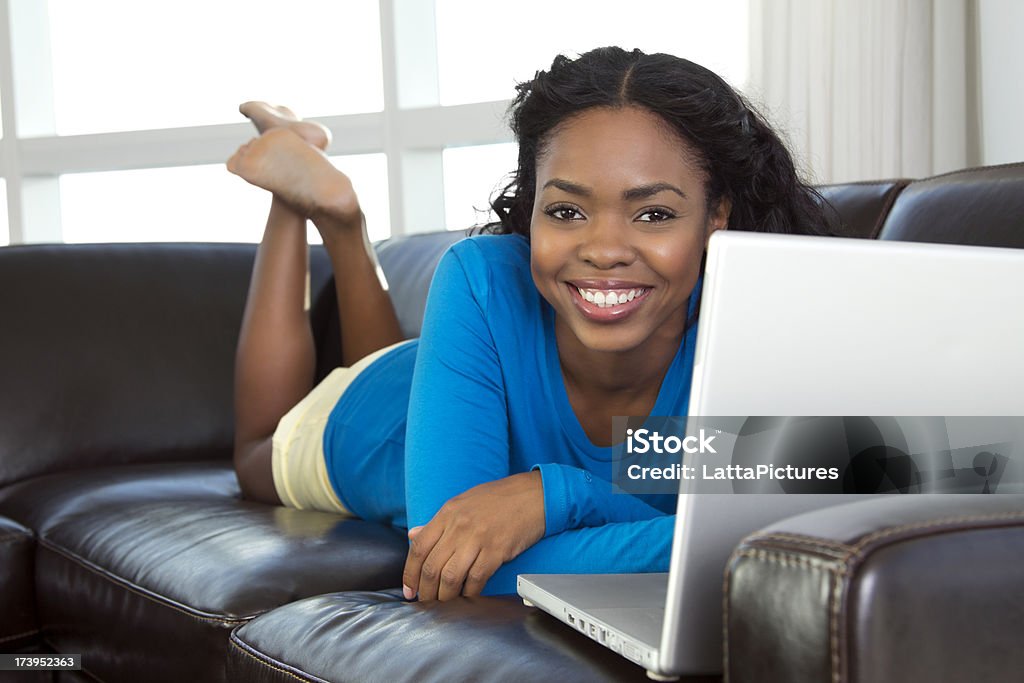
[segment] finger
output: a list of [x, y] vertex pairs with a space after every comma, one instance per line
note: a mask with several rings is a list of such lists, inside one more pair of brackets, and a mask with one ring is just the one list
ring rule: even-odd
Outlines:
[[457, 597], [461, 594], [468, 572], [476, 560], [478, 553], [477, 549], [467, 550], [460, 549], [460, 551], [454, 553], [444, 566], [440, 574], [437, 600], [444, 601]]
[[410, 544], [403, 573], [403, 594], [406, 599], [414, 599], [419, 589], [419, 582], [423, 563], [433, 549], [441, 534], [441, 524], [432, 522], [422, 527], [413, 527], [420, 529], [415, 535], [410, 535]]
[[455, 553], [457, 547], [454, 543], [448, 542], [442, 537], [435, 545], [427, 557], [423, 560], [420, 570], [420, 575], [418, 585], [418, 596], [420, 601], [430, 601], [437, 600], [441, 574], [445, 566]]
[[407, 536], [411, 539], [423, 529], [423, 526], [419, 526], [408, 529]]
[[497, 558], [490, 554], [482, 551], [477, 557], [466, 573], [466, 577], [464, 587], [462, 593], [465, 596], [473, 596], [480, 595], [487, 582], [493, 575], [501, 565], [501, 561]]

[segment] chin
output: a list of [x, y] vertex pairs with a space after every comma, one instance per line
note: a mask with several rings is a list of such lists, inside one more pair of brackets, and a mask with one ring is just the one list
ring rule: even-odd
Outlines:
[[584, 347], [592, 351], [611, 353], [632, 351], [643, 344], [643, 339], [635, 335], [627, 335], [616, 332], [610, 333], [606, 331], [588, 331], [589, 333], [577, 333], [577, 337]]

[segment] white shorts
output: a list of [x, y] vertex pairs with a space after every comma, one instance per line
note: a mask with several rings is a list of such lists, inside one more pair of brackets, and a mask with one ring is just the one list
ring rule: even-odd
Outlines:
[[272, 438], [272, 469], [274, 486], [280, 499], [285, 506], [301, 509], [310, 509], [352, 515], [341, 502], [331, 484], [327, 473], [323, 442], [327, 421], [337, 402], [355, 378], [381, 356], [407, 341], [403, 341], [374, 352], [358, 361], [350, 367], [339, 367], [334, 370], [305, 397], [281, 418]]

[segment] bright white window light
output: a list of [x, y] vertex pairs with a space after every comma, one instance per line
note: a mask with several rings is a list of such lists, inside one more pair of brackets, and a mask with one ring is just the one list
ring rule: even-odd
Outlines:
[[383, 110], [383, 87], [378, 0], [311, 0], [292, 4], [262, 0], [180, 0], [164, 3], [129, 0], [49, 0], [56, 126], [60, 135], [192, 126], [238, 121], [237, 104], [252, 98], [286, 104], [303, 116], [339, 115]]
[[10, 242], [6, 185], [6, 179], [0, 179], [0, 246], [7, 246]]
[[[184, 242], [257, 242], [261, 239], [271, 195], [228, 172], [222, 164], [209, 165], [122, 171], [67, 174], [60, 177], [61, 210], [64, 241], [71, 243], [179, 241]], [[350, 176], [365, 213], [371, 241], [390, 236], [386, 161], [384, 153], [331, 157], [332, 163]], [[311, 243], [321, 242], [319, 235], [311, 226], [307, 234]]]
[[449, 230], [464, 229], [497, 219], [489, 210], [489, 199], [508, 183], [508, 176], [516, 167], [518, 145], [511, 143], [488, 145], [448, 148], [443, 151], [442, 160], [443, 164], [446, 223]]
[[647, 52], [664, 52], [684, 57], [716, 72], [733, 85], [742, 88], [748, 77], [748, 0], [631, 0], [627, 4], [617, 0], [518, 0], [513, 4], [482, 2], [475, 0], [436, 0], [436, 12], [440, 100], [443, 106], [512, 98], [516, 82], [530, 80], [538, 69], [547, 69], [556, 53], [572, 55], [600, 46], [617, 45], [626, 49], [639, 48]]

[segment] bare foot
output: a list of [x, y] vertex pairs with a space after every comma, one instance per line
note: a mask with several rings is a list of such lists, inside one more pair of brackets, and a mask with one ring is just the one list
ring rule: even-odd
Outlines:
[[287, 128], [291, 130], [308, 143], [321, 150], [325, 150], [331, 141], [331, 132], [324, 126], [315, 122], [301, 120], [293, 111], [286, 107], [259, 101], [248, 101], [239, 106], [239, 112], [250, 119], [261, 134], [276, 128]]
[[362, 227], [362, 216], [356, 194], [348, 177], [333, 166], [324, 153], [313, 147], [289, 126], [273, 128], [239, 148], [227, 163], [228, 170], [254, 185], [270, 191], [302, 215], [313, 219], [328, 218], [331, 224]]

